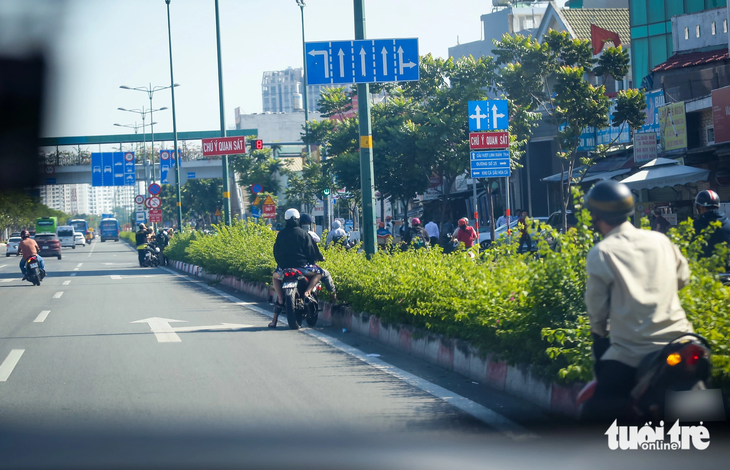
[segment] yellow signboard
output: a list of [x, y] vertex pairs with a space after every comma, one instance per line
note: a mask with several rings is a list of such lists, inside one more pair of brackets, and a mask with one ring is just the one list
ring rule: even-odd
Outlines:
[[271, 195], [267, 195], [265, 201], [264, 200], [264, 205], [275, 205], [275, 203], [272, 198]]
[[260, 199], [259, 196], [256, 196], [255, 200], [253, 201], [252, 205], [256, 206], [257, 205], [260, 203]]
[[687, 136], [686, 121], [685, 106], [684, 102], [677, 102], [659, 108], [659, 119], [661, 134], [661, 139], [660, 139], [662, 151], [667, 151], [683, 149], [687, 149]]
[[223, 216], [222, 215], [221, 211], [218, 208], [214, 214], [214, 216], [219, 217]]

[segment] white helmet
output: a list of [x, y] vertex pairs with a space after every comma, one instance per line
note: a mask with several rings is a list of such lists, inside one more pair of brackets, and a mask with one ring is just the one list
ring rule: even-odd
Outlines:
[[285, 212], [285, 220], [289, 220], [293, 218], [298, 220], [300, 218], [300, 214], [298, 210], [293, 208], [289, 209]]

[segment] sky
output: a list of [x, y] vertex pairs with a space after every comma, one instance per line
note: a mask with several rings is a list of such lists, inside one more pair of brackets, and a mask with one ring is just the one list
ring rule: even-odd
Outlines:
[[[170, 85], [166, 6], [164, 0], [22, 0], [33, 16], [47, 10], [40, 20], [48, 48], [48, 79], [43, 136], [64, 136], [118, 134], [134, 132], [113, 124], [141, 124], [140, 114], [121, 112], [116, 108], [139, 109], [150, 106], [146, 93], [120, 89], [121, 85], [138, 87]], [[261, 81], [263, 72], [302, 66], [300, 10], [295, 0], [219, 0], [226, 128], [234, 126], [234, 109], [240, 106], [242, 114], [262, 112]], [[174, 72], [176, 114], [178, 131], [214, 130], [220, 129], [214, 0], [172, 0], [170, 5]], [[419, 37], [420, 53], [446, 57], [450, 46], [457, 45], [457, 35], [461, 43], [480, 40], [480, 16], [492, 10], [492, 0], [365, 0], [366, 32], [368, 38]], [[354, 40], [353, 0], [308, 0], [304, 10], [306, 41]], [[172, 116], [170, 110], [154, 113], [155, 132], [172, 132]], [[153, 108], [171, 107], [170, 90], [163, 90], [153, 96]], [[11, 0], [0, 0], [0, 8], [8, 5]]]

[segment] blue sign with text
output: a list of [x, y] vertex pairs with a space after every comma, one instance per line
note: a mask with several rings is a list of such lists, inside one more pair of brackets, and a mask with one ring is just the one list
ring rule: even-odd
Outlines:
[[498, 151], [476, 151], [470, 152], [470, 166], [472, 178], [487, 177], [501, 177], [510, 176], [510, 154], [508, 150], [502, 150]]
[[508, 104], [507, 100], [487, 100], [483, 101], [468, 101], [469, 131], [475, 131], [508, 130], [509, 122]]
[[403, 39], [390, 39], [318, 42], [305, 43], [307, 66], [307, 83], [311, 85], [369, 83], [415, 81], [419, 80], [418, 38], [405, 38]]
[[136, 181], [134, 152], [100, 152], [91, 154], [91, 174], [92, 186], [133, 186]]
[[[168, 177], [169, 172], [174, 166], [174, 150], [160, 150], [160, 176], [161, 174], [160, 183], [163, 184], [169, 184]], [[180, 152], [178, 149], [178, 156]]]

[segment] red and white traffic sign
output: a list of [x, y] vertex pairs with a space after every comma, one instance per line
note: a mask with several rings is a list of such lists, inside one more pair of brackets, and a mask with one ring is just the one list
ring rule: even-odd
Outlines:
[[214, 138], [202, 139], [203, 156], [233, 155], [246, 153], [244, 137], [222, 137], [220, 138]]
[[165, 161], [170, 159], [170, 153], [167, 151], [161, 151], [160, 154], [160, 159]]
[[126, 154], [125, 152], [124, 158], [127, 162], [131, 162], [134, 161], [134, 153], [128, 152]]
[[470, 149], [474, 150], [495, 149], [503, 149], [509, 147], [509, 132], [472, 132], [470, 135]]
[[148, 190], [151, 195], [156, 196], [161, 193], [161, 187], [158, 183], [153, 183], [149, 185]]
[[136, 204], [143, 204], [145, 199], [144, 196], [140, 195], [135, 196], [135, 200], [134, 198]]
[[49, 175], [51, 175], [55, 173], [55, 166], [51, 165], [46, 165], [45, 169], [45, 173]]
[[160, 209], [152, 209], [150, 210], [149, 211], [149, 222], [152, 223], [162, 223], [162, 210]]
[[263, 206], [263, 218], [272, 219], [276, 218], [276, 206], [274, 205], [266, 204], [264, 205]]
[[148, 197], [145, 202], [145, 206], [149, 209], [156, 209], [160, 207], [161, 207], [161, 199], [158, 197]]

